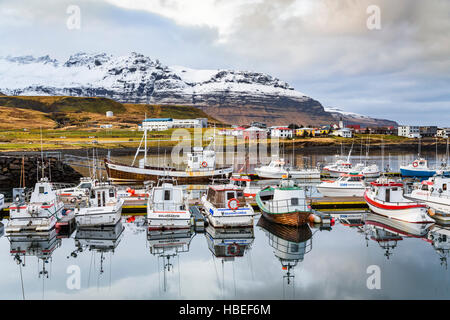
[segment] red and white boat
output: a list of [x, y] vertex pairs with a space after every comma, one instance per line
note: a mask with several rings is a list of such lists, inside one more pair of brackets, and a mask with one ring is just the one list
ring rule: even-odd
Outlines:
[[381, 178], [376, 181], [371, 183], [370, 188], [367, 188], [364, 195], [365, 200], [369, 207], [374, 213], [393, 219], [406, 222], [417, 223], [432, 223], [435, 221], [427, 215], [427, 206], [407, 199], [403, 196], [403, 183], [394, 181], [385, 178]]

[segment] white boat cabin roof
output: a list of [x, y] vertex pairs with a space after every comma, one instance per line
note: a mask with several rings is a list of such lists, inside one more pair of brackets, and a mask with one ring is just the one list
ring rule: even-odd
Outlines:
[[47, 203], [52, 201], [56, 199], [57, 195], [50, 182], [48, 182], [48, 179], [44, 178], [42, 179], [36, 183], [33, 191], [30, 198], [30, 203]]

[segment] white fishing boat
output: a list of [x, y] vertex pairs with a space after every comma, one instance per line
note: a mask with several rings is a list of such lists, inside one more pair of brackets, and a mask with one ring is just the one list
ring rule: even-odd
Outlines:
[[325, 173], [331, 177], [339, 177], [343, 174], [360, 174], [368, 178], [376, 178], [380, 176], [380, 171], [377, 165], [373, 164], [374, 165], [367, 165], [367, 166], [363, 163], [359, 163], [354, 166], [350, 162], [342, 160], [337, 160], [335, 163], [324, 167], [323, 169], [324, 173]]
[[254, 218], [254, 211], [252, 207], [246, 204], [243, 189], [233, 185], [210, 185], [206, 193], [201, 199], [205, 213], [209, 222], [215, 227], [244, 227], [253, 226]]
[[323, 196], [328, 197], [363, 197], [365, 192], [366, 186], [364, 179], [364, 175], [360, 174], [342, 174], [339, 179], [335, 181], [327, 180], [323, 181], [317, 188], [317, 189]]
[[137, 189], [129, 187], [125, 188], [117, 188], [117, 197], [120, 199], [124, 199], [124, 206], [128, 206], [132, 207], [137, 206], [146, 206], [151, 192], [151, 186], [146, 187], [148, 188], [143, 188]]
[[437, 175], [426, 180], [417, 185], [413, 191], [405, 197], [411, 200], [425, 203], [431, 210], [429, 210], [430, 215], [435, 219], [444, 222], [450, 222], [450, 177], [446, 177], [442, 175]]
[[184, 193], [182, 187], [173, 185], [172, 183], [161, 183], [161, 184], [153, 188], [147, 205], [147, 221], [149, 230], [170, 229], [190, 228], [190, 222], [191, 216], [189, 209], [187, 198]]
[[374, 213], [393, 219], [406, 222], [417, 223], [432, 223], [435, 221], [428, 216], [426, 205], [405, 198], [403, 194], [403, 183], [389, 180], [383, 177], [374, 182], [371, 183], [370, 188], [367, 188], [364, 195], [365, 200], [369, 207]]
[[53, 228], [58, 220], [62, 217], [62, 213], [64, 208], [64, 204], [58, 197], [50, 182], [49, 182], [47, 178], [43, 178], [38, 182], [36, 184], [29, 200], [29, 201], [17, 196], [14, 200], [15, 201], [10, 207], [10, 219], [5, 230], [6, 234], [9, 235], [20, 232], [47, 232]]
[[297, 169], [287, 166], [284, 159], [277, 156], [279, 155], [273, 155], [271, 161], [268, 166], [263, 166], [255, 168], [256, 172], [260, 178], [269, 179], [280, 179], [289, 174], [293, 179], [320, 179], [320, 169]]
[[57, 194], [63, 202], [67, 205], [71, 205], [73, 206], [82, 201], [89, 198], [90, 192], [93, 186], [98, 180], [86, 177], [82, 177], [79, 184], [73, 187], [58, 189], [56, 191]]
[[124, 199], [118, 199], [115, 187], [107, 183], [98, 183], [92, 187], [90, 194], [90, 199], [87, 199], [85, 203], [75, 209], [75, 217], [77, 225], [81, 227], [113, 226], [121, 220], [121, 215]]

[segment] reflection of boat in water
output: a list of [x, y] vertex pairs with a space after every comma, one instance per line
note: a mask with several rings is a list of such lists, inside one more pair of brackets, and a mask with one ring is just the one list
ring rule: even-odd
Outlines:
[[397, 246], [397, 243], [405, 238], [425, 238], [430, 228], [432, 227], [433, 223], [426, 224], [410, 223], [387, 218], [385, 217], [370, 213], [364, 218], [366, 235], [379, 244], [385, 251], [385, 255], [388, 259], [392, 253], [391, 251]]
[[[71, 253], [71, 256], [75, 258], [81, 253], [87, 250], [91, 252], [91, 261], [95, 258], [95, 254], [99, 252], [100, 256], [99, 277], [104, 273], [104, 268], [105, 254], [109, 252], [111, 264], [112, 262], [112, 256], [122, 239], [123, 235], [124, 227], [121, 221], [114, 226], [99, 227], [81, 228], [77, 229], [75, 237], [75, 244], [77, 249]], [[88, 283], [90, 282], [90, 269]], [[109, 270], [111, 280], [111, 269], [110, 272]]]
[[[10, 252], [19, 267], [23, 299], [25, 299], [24, 282], [23, 284], [22, 267], [26, 267], [26, 257], [36, 257], [38, 261], [38, 266], [39, 270], [38, 274], [38, 278], [42, 278], [42, 296], [44, 299], [45, 285], [45, 279], [49, 279], [49, 272], [46, 266], [52, 263], [52, 254], [61, 244], [61, 240], [57, 238], [57, 234], [55, 228], [45, 235], [25, 233], [16, 233], [13, 237], [9, 237], [10, 245]], [[51, 266], [50, 268], [49, 267], [51, 273]]]
[[281, 264], [282, 269], [286, 271], [286, 274], [283, 278], [283, 286], [285, 278], [289, 286], [294, 277], [291, 273], [292, 269], [296, 267], [298, 263], [303, 261], [305, 254], [309, 253], [312, 249], [312, 232], [308, 225], [303, 225], [299, 227], [287, 226], [278, 224], [271, 222], [263, 217], [262, 216], [259, 220], [257, 225], [264, 230], [269, 240], [269, 245], [273, 248], [273, 252], [276, 258], [278, 258]]
[[428, 240], [432, 242], [433, 247], [440, 256], [441, 265], [447, 269], [447, 261], [450, 251], [450, 228], [436, 225], [428, 232]]
[[[178, 258], [178, 273], [180, 276], [180, 269], [179, 254], [189, 251], [191, 241], [196, 234], [190, 229], [153, 230], [147, 229], [147, 239], [151, 254], [158, 257], [158, 268], [162, 262], [163, 268], [163, 291], [166, 292], [168, 287], [167, 282], [167, 273], [174, 270], [172, 261], [176, 258]], [[180, 292], [181, 290], [181, 284], [179, 283]]]
[[[232, 267], [232, 275], [234, 286], [234, 294], [236, 297], [237, 293], [235, 271], [235, 263], [238, 259], [242, 262], [245, 254], [247, 253], [249, 268], [253, 279], [253, 274], [252, 259], [250, 254], [250, 250], [255, 238], [254, 233], [254, 227], [216, 228], [209, 224], [205, 231], [205, 235], [209, 249], [211, 253], [216, 273], [217, 281], [222, 292], [222, 296], [225, 297], [225, 285], [227, 281], [225, 281], [225, 264]], [[216, 260], [220, 261], [222, 272], [222, 277], [220, 278], [217, 265], [216, 264]]]
[[243, 228], [233, 228], [219, 229], [209, 225], [206, 229], [205, 235], [207, 239], [209, 249], [216, 258], [220, 258], [224, 261], [231, 261], [238, 257], [243, 257], [245, 252], [249, 249], [254, 240], [254, 232], [253, 227]]

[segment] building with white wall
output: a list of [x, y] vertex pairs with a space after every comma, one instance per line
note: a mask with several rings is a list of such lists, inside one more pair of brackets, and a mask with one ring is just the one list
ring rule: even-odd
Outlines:
[[151, 131], [162, 131], [167, 130], [173, 128], [207, 128], [208, 122], [206, 118], [188, 119], [183, 119], [161, 118], [150, 118], [144, 120], [142, 124], [138, 127], [140, 131], [146, 130]]
[[351, 129], [349, 128], [341, 128], [341, 129], [333, 131], [332, 134], [332, 135], [341, 137], [346, 138], [351, 138], [353, 137], [353, 133]]
[[271, 136], [272, 138], [276, 137], [281, 138], [292, 138], [293, 136], [293, 130], [287, 127], [273, 127], [275, 128], [271, 128]]
[[398, 127], [398, 136], [408, 137], [412, 138], [416, 138], [420, 137], [420, 127], [418, 126], [412, 126], [404, 125]]

